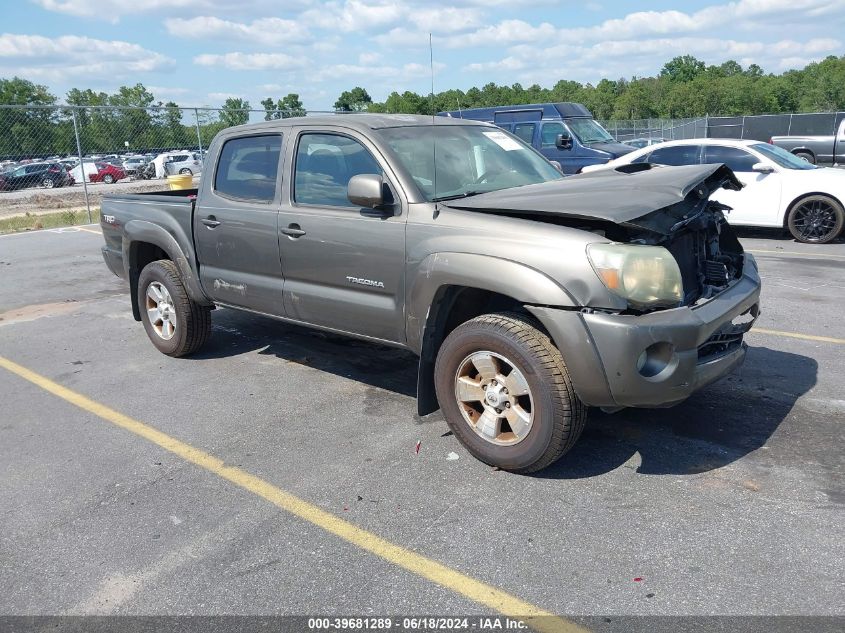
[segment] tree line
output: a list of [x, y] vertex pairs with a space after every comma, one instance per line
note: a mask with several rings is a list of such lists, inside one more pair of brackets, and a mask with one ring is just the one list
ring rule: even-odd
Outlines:
[[[666, 62], [656, 76], [614, 80], [604, 79], [594, 84], [561, 79], [551, 87], [489, 84], [465, 90], [451, 89], [431, 95], [394, 91], [382, 102], [374, 102], [363, 86], [342, 91], [334, 105], [335, 111], [422, 114], [478, 107], [569, 101], [585, 104], [598, 119], [672, 118], [845, 110], [845, 56], [833, 56], [781, 74], [767, 74], [755, 63], [745, 68], [731, 59], [719, 65], [709, 65], [688, 54]], [[130, 150], [207, 146], [219, 130], [250, 121], [250, 101], [233, 97], [227, 98], [220, 110], [201, 108], [186, 114], [175, 101], [158, 101], [150, 90], [141, 84], [120, 87], [114, 94], [74, 88], [67, 92], [63, 105], [82, 106], [75, 112], [83, 153], [118, 151], [128, 146]], [[0, 109], [0, 156], [24, 156], [28, 154], [75, 154], [77, 150], [70, 108]], [[18, 77], [0, 80], [0, 105], [59, 106], [59, 99], [46, 87]], [[278, 98], [268, 97], [260, 102], [265, 121], [306, 115], [307, 111], [297, 93]]]

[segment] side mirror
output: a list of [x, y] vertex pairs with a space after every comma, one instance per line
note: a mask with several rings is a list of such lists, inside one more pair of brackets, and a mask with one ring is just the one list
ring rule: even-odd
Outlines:
[[764, 163], [760, 162], [753, 165], [751, 171], [764, 174], [772, 173], [774, 171], [773, 167]]
[[550, 160], [549, 162], [558, 172], [563, 173], [563, 171], [562, 166], [560, 162], [554, 160]]
[[556, 136], [555, 146], [559, 149], [564, 150], [568, 150], [572, 148], [572, 140], [571, 136], [567, 133], [561, 133]]
[[347, 188], [347, 196], [350, 202], [357, 206], [369, 208], [375, 208], [384, 204], [383, 181], [382, 176], [375, 174], [361, 174], [353, 176], [349, 181]]

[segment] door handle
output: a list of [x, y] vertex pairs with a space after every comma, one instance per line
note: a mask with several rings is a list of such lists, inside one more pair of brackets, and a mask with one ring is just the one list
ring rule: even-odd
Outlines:
[[216, 219], [213, 215], [207, 218], [203, 218], [201, 221], [204, 225], [212, 229], [220, 225], [222, 223]]
[[302, 230], [298, 224], [290, 224], [289, 226], [281, 230], [281, 233], [293, 239], [300, 237], [306, 234], [306, 231]]

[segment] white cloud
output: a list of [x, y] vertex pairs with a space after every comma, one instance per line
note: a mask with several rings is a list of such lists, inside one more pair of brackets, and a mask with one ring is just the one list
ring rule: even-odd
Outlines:
[[194, 63], [201, 66], [208, 66], [212, 67], [219, 66], [232, 70], [287, 70], [300, 68], [306, 65], [307, 61], [303, 58], [280, 53], [255, 53], [232, 52], [223, 54], [202, 54], [194, 57]]
[[50, 38], [38, 35], [15, 34], [5, 33], [0, 36], [0, 67], [3, 73], [12, 73], [24, 76], [50, 79], [81, 75], [103, 78], [135, 76], [139, 73], [166, 71], [174, 66], [173, 60], [161, 54], [132, 43], [116, 40], [109, 41], [71, 35]]
[[430, 7], [423, 8], [407, 8], [407, 19], [417, 26], [422, 32], [441, 33], [449, 33], [461, 31], [477, 27], [482, 23], [482, 14], [480, 10], [475, 8], [441, 7]]
[[374, 64], [378, 63], [382, 57], [380, 53], [374, 52], [364, 52], [359, 55], [359, 64], [363, 65]]
[[79, 17], [95, 17], [104, 18], [111, 21], [117, 21], [120, 16], [125, 14], [171, 10], [181, 8], [191, 8], [206, 7], [214, 4], [206, 0], [141, 0], [133, 2], [119, 2], [106, 5], [92, 0], [30, 0], [47, 10]]
[[206, 96], [212, 101], [219, 102], [223, 102], [227, 99], [232, 98], [241, 98], [243, 96], [235, 93], [225, 92], [211, 92]]
[[189, 19], [179, 18], [165, 19], [164, 25], [170, 34], [179, 37], [193, 39], [227, 39], [247, 41], [259, 44], [273, 46], [305, 41], [311, 38], [309, 29], [297, 21], [272, 17], [256, 19], [250, 23], [234, 22], [211, 16], [200, 16]]
[[301, 14], [300, 18], [309, 24], [320, 28], [348, 32], [373, 29], [396, 22], [404, 15], [406, 9], [398, 3], [387, 0], [377, 0], [373, 2], [366, 2], [362, 0], [346, 0], [343, 4], [336, 2], [328, 2], [317, 8], [307, 10]]

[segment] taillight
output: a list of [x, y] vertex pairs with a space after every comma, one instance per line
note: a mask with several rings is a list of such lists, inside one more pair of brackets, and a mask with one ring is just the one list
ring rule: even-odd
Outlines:
[[769, 144], [773, 144], [771, 145], [775, 144], [773, 142], [773, 138], [771, 138], [767, 141], [768, 143]]
[[55, 167], [51, 167], [47, 170], [52, 173], [57, 173], [61, 171], [59, 168]]

